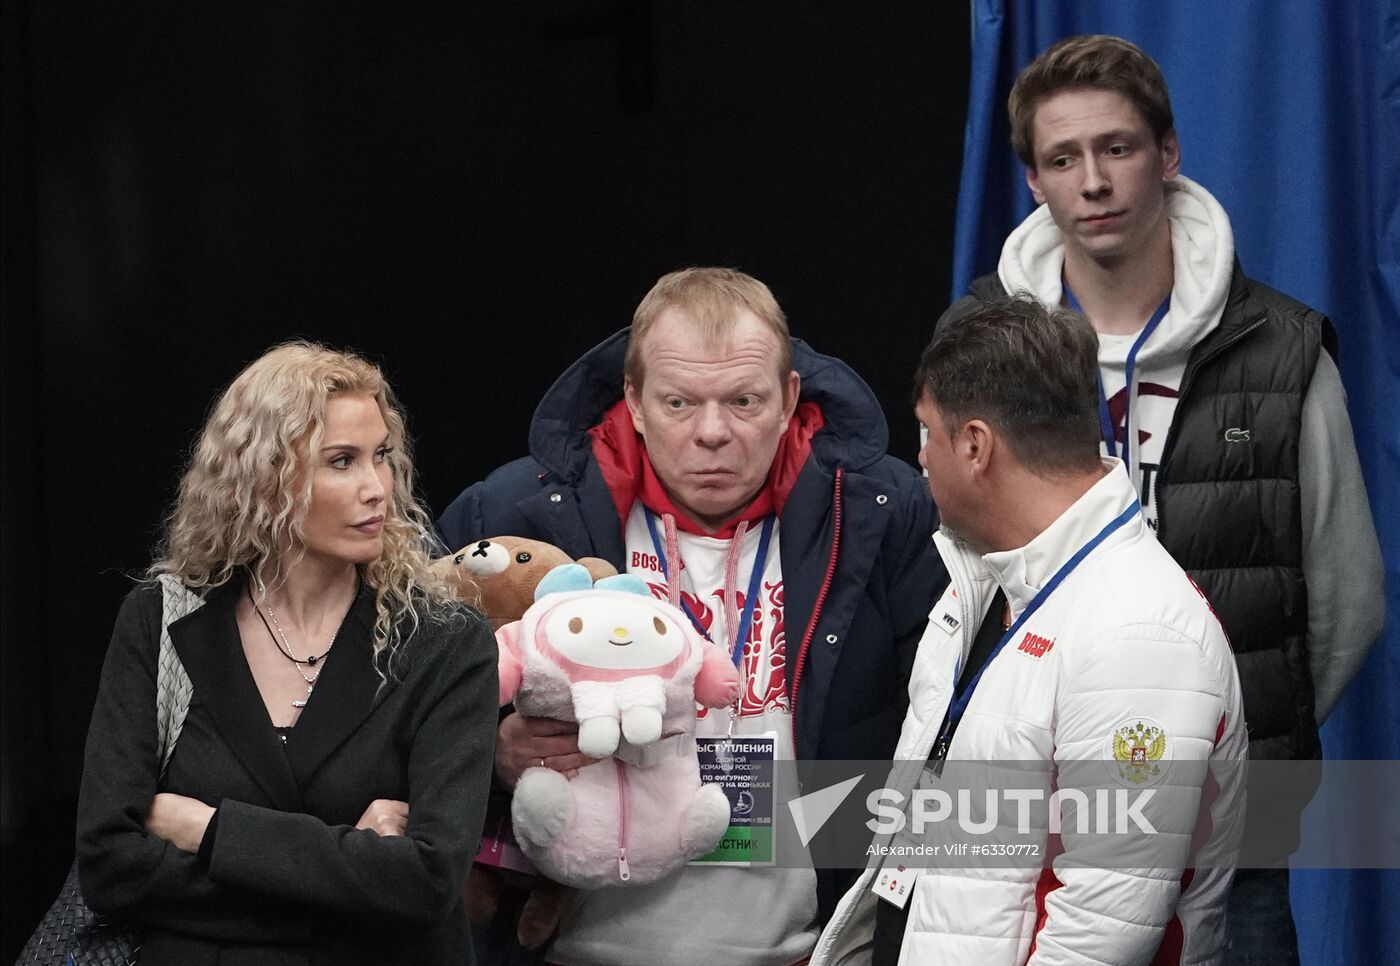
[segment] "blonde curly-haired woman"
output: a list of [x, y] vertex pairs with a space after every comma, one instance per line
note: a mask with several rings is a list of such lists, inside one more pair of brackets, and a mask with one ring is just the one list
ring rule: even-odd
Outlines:
[[[401, 414], [380, 371], [359, 357], [295, 342], [274, 348], [243, 370], [215, 404], [187, 469], [150, 579], [130, 593], [117, 618], [88, 738], [78, 820], [78, 861], [83, 895], [97, 912], [120, 914], [139, 928], [142, 964], [471, 963], [471, 947], [459, 895], [478, 842], [490, 777], [497, 702], [494, 641], [484, 620], [460, 604], [431, 570], [423, 547], [428, 517], [413, 497], [413, 473]], [[187, 596], [196, 608], [167, 627], [194, 694], [163, 776], [156, 718], [163, 585]]]

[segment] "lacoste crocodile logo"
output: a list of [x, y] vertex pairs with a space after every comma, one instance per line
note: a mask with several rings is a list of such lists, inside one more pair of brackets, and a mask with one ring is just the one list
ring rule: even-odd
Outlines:
[[1250, 433], [1248, 429], [1232, 427], [1224, 430], [1224, 440], [1229, 443], [1249, 442], [1250, 438]]

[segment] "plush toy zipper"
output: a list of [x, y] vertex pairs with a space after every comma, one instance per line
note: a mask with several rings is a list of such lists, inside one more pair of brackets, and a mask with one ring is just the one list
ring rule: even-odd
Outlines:
[[618, 873], [621, 881], [626, 882], [630, 879], [630, 870], [627, 858], [628, 832], [628, 782], [625, 763], [614, 758], [618, 781], [619, 815]]

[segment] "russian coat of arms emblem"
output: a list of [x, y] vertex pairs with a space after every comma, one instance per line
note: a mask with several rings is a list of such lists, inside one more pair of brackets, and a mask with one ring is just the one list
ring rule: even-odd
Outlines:
[[1154, 782], [1161, 774], [1161, 762], [1167, 750], [1167, 735], [1163, 729], [1150, 721], [1136, 720], [1125, 724], [1116, 729], [1112, 738], [1112, 752], [1120, 779], [1132, 785], [1145, 785]]

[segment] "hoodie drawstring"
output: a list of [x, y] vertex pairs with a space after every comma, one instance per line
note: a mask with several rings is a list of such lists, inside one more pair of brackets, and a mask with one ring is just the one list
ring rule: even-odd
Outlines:
[[[736, 634], [739, 622], [738, 579], [738, 568], [743, 549], [743, 540], [748, 528], [748, 521], [739, 521], [729, 544], [724, 571], [724, 582], [721, 595], [726, 631]], [[664, 549], [665, 559], [664, 573], [666, 577], [668, 600], [673, 606], [680, 607], [680, 580], [681, 564], [676, 523], [673, 514], [664, 513], [662, 517], [665, 537]]]

